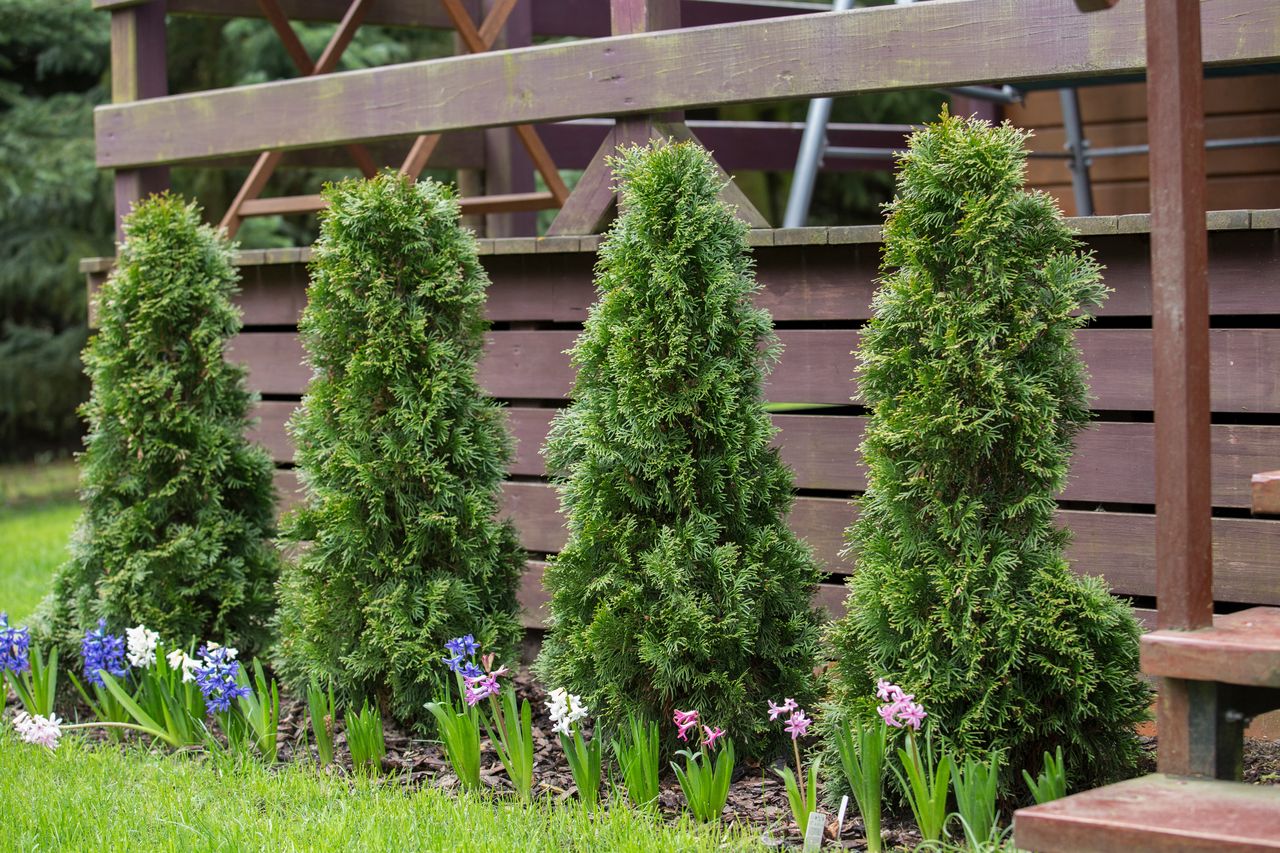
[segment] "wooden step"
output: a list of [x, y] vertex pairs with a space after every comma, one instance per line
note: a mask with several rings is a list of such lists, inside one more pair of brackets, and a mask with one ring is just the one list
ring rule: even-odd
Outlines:
[[1280, 688], [1280, 607], [1255, 607], [1235, 613], [1215, 617], [1213, 627], [1190, 631], [1158, 630], [1144, 635], [1141, 640], [1141, 669], [1148, 675], [1197, 681], [1218, 682], [1255, 687]]
[[1187, 853], [1219, 853], [1223, 851], [1280, 851], [1280, 787], [1153, 774], [1081, 793], [1060, 800], [1019, 810], [1014, 817], [1014, 843], [1017, 849], [1043, 853], [1136, 853], [1140, 851], [1183, 851]]
[[1251, 480], [1251, 511], [1254, 516], [1273, 516], [1280, 515], [1280, 471], [1270, 471], [1253, 474]]

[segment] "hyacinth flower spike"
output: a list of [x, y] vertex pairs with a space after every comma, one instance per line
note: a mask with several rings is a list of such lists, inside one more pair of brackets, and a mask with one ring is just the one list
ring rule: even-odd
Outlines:
[[914, 694], [908, 694], [899, 687], [882, 680], [877, 695], [884, 702], [877, 711], [887, 727], [905, 729], [907, 736], [906, 746], [897, 750], [903, 770], [894, 768], [925, 842], [940, 842], [944, 833], [947, 816], [947, 803], [953, 764], [950, 754], [934, 755], [931, 733], [927, 733], [925, 749], [921, 750], [916, 735], [922, 728], [927, 714], [921, 704], [915, 702]]
[[601, 742], [598, 736], [586, 741], [582, 732], [581, 721], [587, 717], [589, 710], [583, 703], [580, 696], [568, 693], [564, 688], [557, 688], [550, 693], [547, 708], [567, 759], [581, 800], [589, 811], [594, 811], [597, 805], [601, 774]]
[[716, 745], [726, 734], [725, 730], [702, 723], [697, 710], [684, 711], [676, 710], [673, 715], [673, 722], [677, 726], [679, 739], [687, 741], [690, 733], [702, 729], [698, 753], [682, 749], [676, 753], [686, 759], [683, 769], [673, 762], [672, 767], [691, 811], [698, 820], [708, 822], [718, 819], [724, 808], [735, 761], [733, 743], [726, 738], [716, 757], [712, 755]]
[[445, 665], [457, 676], [462, 701], [456, 704], [447, 693], [443, 700], [426, 703], [425, 707], [437, 722], [437, 729], [449, 763], [463, 788], [474, 791], [481, 790], [480, 769], [481, 754], [480, 745], [480, 714], [476, 704], [481, 698], [468, 688], [469, 683], [484, 676], [484, 672], [474, 661], [479, 648], [471, 634], [449, 640], [444, 647], [448, 653], [444, 658]]
[[58, 664], [58, 651], [56, 647], [51, 650], [47, 660], [41, 655], [38, 648], [32, 648], [28, 629], [14, 627], [9, 624], [7, 614], [0, 612], [0, 693], [2, 693], [4, 681], [8, 681], [28, 714], [49, 717], [53, 712], [53, 704], [57, 688]]
[[789, 767], [778, 768], [777, 772], [784, 782], [793, 816], [802, 834], [806, 831], [810, 815], [816, 811], [817, 795], [817, 784], [820, 762], [815, 760], [810, 765], [806, 774], [803, 766], [798, 740], [807, 733], [812, 721], [793, 699], [788, 699], [781, 705], [775, 705], [772, 701], [768, 702], [770, 719], [774, 720], [784, 713], [789, 713], [785, 720], [784, 729], [792, 739], [795, 768], [794, 775]]

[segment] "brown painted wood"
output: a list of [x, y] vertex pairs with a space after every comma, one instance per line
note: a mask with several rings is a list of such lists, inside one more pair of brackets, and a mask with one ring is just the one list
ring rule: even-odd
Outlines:
[[[1059, 522], [1072, 531], [1073, 537], [1067, 556], [1076, 573], [1103, 576], [1118, 595], [1149, 596], [1155, 593], [1154, 516], [1134, 513], [1059, 511]], [[1280, 552], [1280, 522], [1254, 519], [1214, 519], [1216, 561], [1215, 594], [1218, 601], [1280, 605], [1280, 581], [1274, 569], [1274, 555]], [[547, 483], [511, 481], [503, 484], [503, 515], [517, 522], [523, 547], [537, 553], [556, 553], [566, 539], [555, 490]], [[848, 574], [852, 563], [840, 554], [844, 547], [843, 534], [856, 515], [851, 501], [834, 498], [798, 497], [788, 523], [813, 548], [815, 555], [829, 573]], [[298, 501], [296, 472], [282, 469], [275, 473], [283, 511]]]
[[1148, 675], [1194, 681], [1219, 682], [1255, 687], [1280, 688], [1280, 607], [1256, 607], [1234, 613], [1215, 616], [1212, 626], [1195, 630], [1158, 630], [1144, 636], [1141, 645], [1142, 671]]
[[[1280, 144], [1264, 147], [1206, 150], [1206, 171], [1208, 176], [1271, 175], [1280, 174]], [[1280, 135], [1280, 111], [1273, 113], [1211, 116], [1206, 118], [1205, 131], [1206, 139], [1233, 139]], [[1096, 157], [1091, 160], [1090, 179], [1098, 183], [1133, 181], [1145, 182], [1149, 177], [1148, 156], [1144, 153], [1115, 157]], [[1129, 121], [1116, 123], [1091, 123], [1085, 129], [1091, 149], [1144, 144], [1148, 141], [1146, 121]], [[1028, 161], [1027, 180], [1033, 186], [1062, 183], [1071, 176], [1065, 161], [1032, 158]], [[1061, 152], [1065, 149], [1065, 132], [1060, 128], [1037, 129], [1029, 144], [1032, 151]]]
[[[1280, 112], [1280, 93], [1274, 85], [1274, 77], [1268, 74], [1258, 75], [1233, 75], [1206, 79], [1204, 86], [1206, 116]], [[1088, 129], [1091, 125], [1146, 120], [1147, 114], [1145, 83], [1120, 83], [1079, 88], [1081, 112]], [[1014, 125], [1041, 130], [1062, 127], [1061, 103], [1057, 91], [1050, 89], [1025, 93], [1023, 103], [1006, 106], [1005, 115]]]
[[[1169, 0], [1146, 8], [1148, 69], [1148, 113], [1151, 126], [1153, 316], [1157, 526], [1158, 604], [1161, 628], [1191, 629], [1211, 626], [1213, 618], [1210, 450], [1210, 351], [1205, 204], [1203, 81], [1199, 0]], [[1162, 771], [1183, 772], [1171, 763], [1161, 761]]]
[[[777, 321], [855, 321], [868, 319], [879, 264], [880, 244], [864, 244], [763, 247], [754, 250], [757, 277], [762, 287], [754, 302], [769, 311]], [[488, 255], [480, 257], [492, 281], [485, 312], [495, 322], [530, 321], [581, 323], [596, 295], [592, 277], [595, 255], [586, 251], [543, 254]], [[1215, 317], [1280, 313], [1280, 242], [1273, 231], [1216, 231], [1210, 234], [1210, 308]], [[1098, 315], [1104, 317], [1145, 317], [1150, 315], [1149, 243], [1146, 234], [1094, 235], [1086, 243], [1106, 266], [1106, 281], [1114, 290]], [[245, 290], [236, 297], [248, 325], [296, 325], [307, 281], [305, 266], [297, 263], [241, 266]]]
[[615, 153], [619, 143], [616, 129], [611, 129], [581, 176], [573, 191], [563, 205], [547, 231], [547, 236], [584, 235], [599, 233], [615, 213], [616, 204], [612, 181], [612, 171], [607, 162], [607, 158]]
[[[122, 167], [469, 128], [713, 106], [723, 104], [1004, 80], [1069, 79], [1134, 72], [1146, 66], [1140, 34], [1144, 3], [1134, 0], [1104, 15], [1081, 15], [1061, 0], [975, 0], [965, 3], [900, 5], [550, 45], [400, 65], [101, 108], [94, 115], [98, 165]], [[1280, 46], [1270, 35], [1280, 28], [1280, 7], [1268, 0], [1218, 0], [1204, 8], [1205, 58], [1209, 64], [1267, 62], [1280, 58]]]
[[[111, 94], [113, 103], [126, 103], [143, 99], [163, 97], [168, 93], [166, 51], [165, 0], [151, 1], [112, 11], [110, 24]], [[168, 188], [170, 176], [167, 166], [158, 165], [139, 168], [117, 170], [114, 180], [114, 193], [117, 240], [123, 239], [122, 221], [136, 203], [151, 194], [161, 192]]]
[[[544, 585], [543, 578], [547, 565], [547, 561], [531, 560], [526, 563], [526, 569], [521, 578], [517, 599], [522, 609], [521, 616], [523, 627], [537, 629], [546, 627], [550, 616], [549, 606], [550, 594]], [[822, 610], [832, 619], [839, 618], [845, 611], [846, 590], [842, 584], [823, 583], [818, 585], [813, 602], [815, 606]]]
[[[459, 202], [463, 215], [501, 212], [539, 210], [556, 207], [556, 200], [551, 192], [532, 192], [462, 198]], [[250, 199], [243, 202], [239, 208], [241, 217], [267, 215], [287, 215], [313, 212], [328, 206], [323, 196], [317, 194]]]
[[1014, 845], [1019, 849], [1045, 853], [1132, 853], [1136, 851], [1179, 851], [1183, 853], [1213, 853], [1269, 851], [1280, 850], [1280, 788], [1152, 774], [1017, 811], [1014, 820]]
[[[683, 0], [683, 12], [688, 26], [698, 26], [826, 11], [830, 4], [790, 0]], [[537, 34], [542, 35], [593, 38], [609, 35], [609, 13], [598, 0], [558, 0], [534, 4], [534, 21]], [[423, 3], [419, 0], [378, 0], [370, 12], [369, 23], [403, 27], [448, 28], [449, 20], [437, 3]], [[253, 0], [169, 0], [170, 14], [222, 17], [261, 17]], [[326, 22], [338, 21], [347, 5], [339, 0], [281, 0], [292, 20]], [[137, 4], [142, 0], [93, 0], [94, 9], [115, 9]], [[467, 0], [469, 11], [476, 13], [480, 4], [475, 0]]]
[[[370, 0], [353, 0], [318, 59], [313, 63], [290, 25], [287, 17], [275, 0], [259, 0], [259, 4], [298, 70], [306, 77], [330, 73], [335, 67], [367, 14]], [[270, 199], [267, 204], [256, 204], [257, 199], [281, 161], [283, 152], [265, 151], [259, 155], [248, 176], [225, 213], [220, 224], [229, 237], [234, 236], [244, 218], [251, 216], [317, 211], [319, 206], [288, 209], [284, 207], [287, 201], [311, 205], [319, 196], [302, 196], [289, 199]], [[367, 179], [376, 175], [377, 168], [367, 149], [358, 144], [347, 144], [346, 150]]]
[[[492, 331], [486, 335], [486, 352], [479, 368], [479, 379], [489, 395], [505, 399], [566, 399], [570, 393], [574, 372], [564, 351], [573, 345], [577, 331]], [[765, 395], [770, 402], [844, 404], [856, 395], [851, 350], [857, 346], [856, 330], [783, 330], [777, 334], [784, 347], [782, 358], [766, 382]], [[1211, 334], [1213, 403], [1216, 412], [1280, 413], [1280, 329], [1218, 329]], [[1090, 371], [1096, 409], [1121, 411], [1150, 411], [1151, 404], [1149, 330], [1085, 329], [1076, 336]], [[299, 394], [310, 374], [302, 366], [302, 347], [292, 332], [243, 332], [232, 342], [233, 357], [249, 365], [251, 386], [266, 394]]]
[[[1120, 504], [1153, 504], [1154, 438], [1151, 423], [1096, 423], [1080, 435], [1073, 461], [1069, 482], [1059, 497], [1066, 501]], [[857, 449], [863, 437], [866, 418], [811, 415], [773, 415], [773, 422], [780, 430], [775, 443], [780, 449], [783, 461], [793, 470], [798, 489], [859, 493], [866, 488], [866, 472]], [[1246, 476], [1258, 457], [1280, 457], [1280, 426], [1217, 425], [1213, 428], [1215, 507], [1249, 507], [1250, 497]], [[516, 451], [509, 471], [511, 475], [541, 477], [547, 474], [541, 453], [552, 417], [558, 409], [516, 407], [507, 410], [509, 429], [516, 442]], [[256, 407], [259, 422], [252, 433], [253, 440], [268, 448], [277, 463], [293, 463], [293, 448], [284, 427], [297, 403], [285, 401], [264, 401]]]
[[[1209, 177], [1207, 187], [1207, 206], [1212, 209], [1266, 208], [1272, 206], [1280, 195], [1280, 175], [1226, 176]], [[1149, 212], [1149, 184], [1143, 182], [1103, 182], [1095, 186], [1095, 212], [1100, 215], [1143, 213]], [[1053, 195], [1065, 215], [1074, 215], [1075, 205], [1070, 201], [1071, 191], [1069, 183], [1037, 187]]]
[[1251, 511], [1253, 515], [1264, 516], [1280, 516], [1280, 471], [1268, 471], [1251, 475]]

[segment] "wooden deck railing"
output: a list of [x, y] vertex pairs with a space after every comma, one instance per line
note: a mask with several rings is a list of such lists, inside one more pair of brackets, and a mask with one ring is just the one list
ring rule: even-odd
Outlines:
[[[393, 138], [600, 117], [625, 120], [663, 115], [662, 123], [636, 123], [626, 138], [684, 128], [673, 111], [730, 104], [991, 82], [1065, 81], [1140, 73], [1145, 66], [1144, 3], [1134, 0], [1101, 15], [1080, 15], [1071, 0], [959, 0], [749, 20], [673, 29], [681, 24], [809, 11], [813, 4], [688, 2], [676, 0], [579, 0], [532, 5], [532, 31], [598, 35], [604, 30], [606, 9], [612, 13], [612, 31], [632, 34], [540, 45], [176, 96], [163, 95], [163, 37], [154, 24], [164, 0], [94, 0], [113, 15], [114, 104], [97, 108], [95, 119], [98, 164], [117, 170], [120, 205], [163, 180], [156, 166]], [[1280, 5], [1270, 0], [1208, 0], [1202, 5], [1204, 59], [1207, 66], [1263, 64], [1280, 60]], [[444, 27], [451, 21], [441, 3], [371, 0], [365, 22]], [[349, 5], [338, 0], [310, 3], [273, 1], [270, 5], [312, 19], [337, 20]], [[254, 3], [169, 0], [172, 12], [255, 14]], [[585, 181], [579, 195], [603, 195], [600, 181]], [[478, 19], [480, 2], [463, 3]]]

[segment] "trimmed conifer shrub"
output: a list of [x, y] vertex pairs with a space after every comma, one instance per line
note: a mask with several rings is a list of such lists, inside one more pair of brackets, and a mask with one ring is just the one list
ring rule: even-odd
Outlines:
[[244, 368], [223, 359], [228, 340], [241, 329], [240, 312], [230, 303], [238, 282], [229, 244], [221, 233], [202, 223], [198, 207], [166, 193], [140, 202], [127, 218], [117, 266], [97, 296], [99, 330], [84, 350], [84, 362], [93, 386], [90, 398], [81, 411], [90, 424], [85, 449], [80, 458], [83, 514], [73, 539], [71, 559], [61, 567], [43, 607], [43, 630], [68, 649], [77, 649], [85, 631], [104, 617], [115, 630], [143, 623], [169, 640], [216, 639], [251, 654], [267, 646], [279, 560], [274, 544], [275, 497], [270, 456], [245, 438], [253, 396], [246, 389]]
[[460, 209], [452, 189], [432, 181], [415, 183], [392, 171], [370, 180], [350, 180], [328, 186], [319, 239], [314, 246], [308, 304], [299, 325], [314, 376], [291, 426], [297, 445], [297, 465], [306, 489], [305, 505], [286, 521], [286, 537], [304, 546], [297, 559], [286, 566], [281, 585], [280, 642], [284, 674], [300, 687], [316, 680], [331, 682], [350, 703], [374, 695], [402, 722], [426, 724], [426, 703], [440, 697], [445, 686], [444, 643], [453, 637], [472, 633], [486, 651], [508, 652], [520, 635], [516, 590], [525, 559], [511, 523], [495, 521], [500, 485], [512, 452], [502, 407], [482, 395], [475, 374], [487, 324], [482, 314], [488, 278], [478, 262], [476, 239], [459, 225]]
[[1087, 786], [1131, 771], [1139, 754], [1133, 726], [1147, 713], [1149, 692], [1138, 676], [1138, 627], [1128, 605], [1111, 597], [1101, 580], [1073, 575], [1063, 555], [1069, 534], [1055, 526], [1055, 498], [1066, 481], [1075, 436], [1089, 419], [1087, 378], [1072, 335], [1105, 296], [1099, 266], [1070, 233], [1049, 195], [1024, 191], [1025, 131], [942, 115], [941, 121], [913, 135], [884, 230], [884, 275], [859, 352], [859, 391], [871, 414], [862, 447], [869, 483], [848, 538], [856, 560], [845, 617], [829, 632], [836, 666], [834, 706], [848, 714], [862, 712], [880, 676], [899, 683], [925, 705], [932, 723], [964, 756], [1003, 751], [1008, 774], [1039, 767], [1041, 753], [1062, 744], [1074, 784]]
[[775, 431], [761, 401], [763, 377], [779, 351], [768, 314], [750, 304], [755, 285], [744, 225], [717, 196], [721, 183], [708, 153], [693, 144], [657, 144], [623, 151], [614, 161], [622, 211], [600, 249], [597, 276], [598, 299], [571, 354], [578, 371], [572, 405], [557, 416], [544, 452], [558, 481], [569, 533], [567, 544], [545, 573], [553, 619], [537, 667], [548, 684], [581, 694], [609, 729], [634, 712], [668, 723], [675, 709], [700, 711], [702, 718], [725, 728], [741, 750], [760, 756], [779, 736], [763, 712], [769, 700], [810, 697], [820, 617], [809, 605], [819, 573], [808, 549], [784, 524], [793, 500], [791, 474], [770, 444]]

